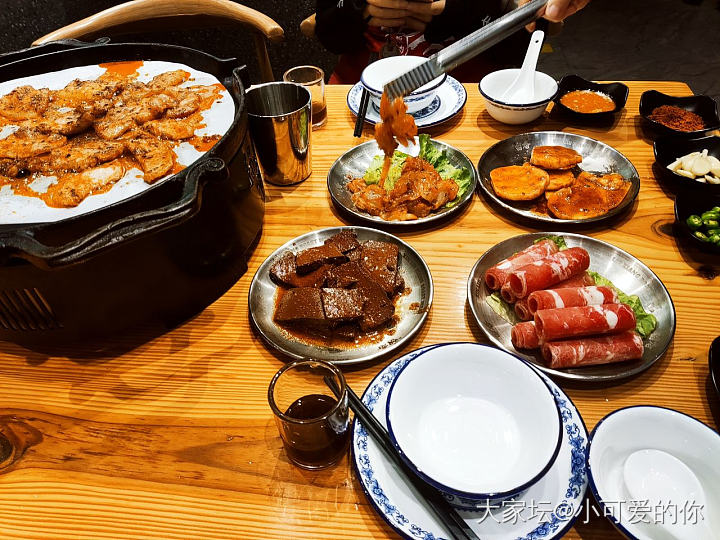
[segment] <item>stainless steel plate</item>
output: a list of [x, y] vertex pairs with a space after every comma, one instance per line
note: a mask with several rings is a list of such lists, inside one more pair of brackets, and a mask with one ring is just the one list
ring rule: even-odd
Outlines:
[[[472, 162], [464, 153], [441, 141], [430, 139], [436, 147], [446, 151], [450, 162], [454, 166], [460, 168], [466, 168], [471, 171], [472, 179], [469, 188], [456, 204], [450, 207], [444, 207], [426, 217], [407, 221], [390, 221], [368, 214], [357, 209], [351, 199], [351, 193], [347, 187], [347, 183], [353, 178], [362, 177], [371, 164], [373, 157], [382, 153], [374, 140], [363, 143], [350, 149], [337, 159], [330, 169], [327, 178], [328, 189], [334, 203], [341, 208], [360, 219], [371, 223], [398, 226], [414, 226], [442, 219], [458, 212], [470, 201], [477, 184], [477, 173]], [[419, 150], [419, 145], [415, 144], [408, 147], [399, 147], [398, 150], [417, 157]]]
[[[496, 143], [485, 152], [479, 161], [477, 170], [479, 175], [478, 188], [490, 201], [509, 213], [528, 219], [544, 223], [571, 224], [586, 224], [609, 219], [630, 208], [638, 193], [640, 186], [640, 178], [633, 164], [623, 155], [612, 147], [591, 138], [571, 133], [545, 131], [520, 134]], [[631, 187], [620, 205], [601, 216], [585, 219], [570, 220], [540, 215], [531, 211], [532, 201], [527, 203], [503, 200], [496, 195], [491, 182], [490, 171], [498, 167], [513, 165], [520, 165], [529, 161], [533, 147], [544, 145], [555, 145], [570, 148], [582, 155], [583, 161], [578, 166], [581, 170], [601, 174], [618, 173], [631, 182]]]
[[[501, 348], [533, 363], [546, 373], [562, 378], [574, 380], [604, 381], [620, 379], [640, 373], [661, 358], [669, 346], [675, 331], [675, 309], [669, 293], [658, 277], [646, 266], [630, 254], [605, 242], [584, 235], [556, 232], [550, 232], [520, 235], [501, 242], [489, 250], [476, 262], [469, 276], [467, 290], [469, 305], [478, 324], [492, 342]], [[486, 302], [486, 298], [491, 292], [484, 283], [485, 272], [493, 265], [530, 245], [536, 239], [551, 235], [563, 236], [569, 247], [580, 246], [590, 253], [590, 268], [613, 282], [616, 287], [630, 295], [638, 295], [646, 311], [655, 315], [658, 323], [656, 329], [645, 342], [645, 352], [641, 360], [560, 370], [546, 368], [539, 351], [531, 354], [518, 351], [512, 346], [510, 335], [512, 325], [497, 314]]]
[[[422, 257], [409, 245], [396, 237], [378, 230], [360, 227], [333, 227], [310, 232], [286, 243], [270, 255], [259, 268], [254, 277], [249, 290], [249, 311], [252, 321], [263, 337], [272, 347], [293, 358], [308, 358], [325, 360], [338, 364], [352, 364], [373, 360], [402, 347], [424, 323], [431, 305], [433, 296], [433, 284], [429, 269]], [[298, 252], [304, 249], [320, 245], [328, 238], [346, 229], [354, 231], [359, 241], [376, 240], [393, 243], [399, 246], [400, 259], [399, 272], [411, 290], [409, 294], [401, 297], [396, 305], [396, 315], [400, 316], [392, 334], [386, 334], [379, 342], [352, 348], [335, 348], [303, 343], [286, 332], [273, 321], [275, 298], [277, 286], [270, 278], [269, 271], [272, 264], [286, 251]]]

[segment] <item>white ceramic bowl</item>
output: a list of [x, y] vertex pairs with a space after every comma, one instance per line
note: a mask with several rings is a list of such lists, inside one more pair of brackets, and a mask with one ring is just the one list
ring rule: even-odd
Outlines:
[[[696, 419], [674, 410], [652, 406], [632, 406], [614, 411], [602, 419], [591, 433], [588, 448], [588, 463], [589, 483], [595, 497], [615, 526], [629, 538], [669, 538], [668, 534], [654, 518], [652, 513], [647, 517], [651, 523], [639, 523], [640, 516], [629, 507], [632, 500], [625, 486], [623, 471], [626, 459], [636, 451], [646, 449], [660, 450], [674, 456], [690, 468], [702, 485], [708, 503], [702, 512], [711, 531], [720, 531], [720, 435]], [[669, 493], [664, 498], [661, 493], [660, 497], [663, 501], [671, 498]], [[686, 501], [678, 501], [680, 509]]]
[[550, 389], [537, 372], [524, 361], [504, 351], [475, 343], [454, 343], [435, 347], [419, 355], [399, 372], [389, 391], [386, 411], [390, 436], [409, 466], [424, 480], [453, 498], [458, 497], [462, 503], [504, 499], [520, 493], [542, 478], [556, 460], [562, 437], [560, 414]]
[[[372, 103], [379, 109], [382, 94], [384, 85], [417, 66], [427, 61], [427, 58], [418, 56], [392, 56], [375, 61], [366, 67], [361, 74], [361, 83], [369, 92]], [[447, 76], [444, 74], [429, 83], [421, 87], [403, 98], [410, 114], [417, 112], [430, 105], [437, 93], [438, 88], [445, 82]]]
[[479, 83], [479, 90], [485, 101], [487, 111], [494, 119], [507, 124], [522, 124], [531, 122], [540, 117], [556, 94], [558, 89], [557, 82], [547, 74], [535, 71], [535, 97], [530, 103], [511, 103], [503, 101], [501, 97], [510, 86], [517, 76], [519, 69], [506, 69], [493, 72], [485, 76]]

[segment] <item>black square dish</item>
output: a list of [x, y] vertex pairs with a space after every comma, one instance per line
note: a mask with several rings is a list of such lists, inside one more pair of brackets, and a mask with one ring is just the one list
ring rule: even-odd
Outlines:
[[[698, 239], [694, 234], [694, 230], [688, 225], [687, 220], [691, 215], [699, 216], [715, 207], [720, 207], [720, 194], [715, 195], [713, 194], [709, 195], [702, 192], [685, 192], [678, 194], [675, 200], [675, 216], [680, 235], [676, 240], [680, 243], [693, 246], [707, 253], [713, 253], [720, 254], [720, 244], [716, 244]], [[704, 226], [699, 230], [706, 232], [708, 228]]]
[[[717, 105], [714, 99], [705, 95], [700, 95], [680, 97], [667, 95], [655, 90], [649, 90], [642, 94], [639, 107], [639, 111], [647, 125], [656, 136], [671, 134], [692, 138], [702, 136], [707, 132], [720, 128], [720, 120], [718, 116]], [[650, 114], [657, 108], [663, 105], [672, 105], [693, 112], [701, 117], [705, 125], [702, 129], [691, 131], [683, 131], [671, 128], [649, 118]]]
[[700, 182], [696, 180], [678, 175], [666, 167], [679, 158], [694, 152], [701, 152], [706, 148], [709, 155], [720, 159], [720, 137], [710, 136], [691, 139], [672, 135], [659, 138], [654, 142], [653, 147], [655, 159], [654, 172], [657, 179], [665, 183], [670, 187], [678, 191], [699, 191], [703, 193], [720, 194], [720, 185]]
[[[623, 109], [627, 101], [629, 90], [626, 85], [618, 82], [608, 83], [598, 83], [586, 80], [576, 75], [565, 75], [558, 84], [558, 91], [554, 99], [554, 108], [578, 121], [582, 121], [607, 119], [619, 111]], [[561, 98], [570, 92], [584, 90], [603, 93], [609, 96], [615, 104], [615, 108], [611, 111], [592, 113], [582, 113], [569, 108], [561, 103]]]

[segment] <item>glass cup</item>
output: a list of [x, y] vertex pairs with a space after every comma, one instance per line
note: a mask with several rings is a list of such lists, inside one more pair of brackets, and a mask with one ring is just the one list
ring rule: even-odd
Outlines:
[[312, 98], [311, 114], [312, 122], [312, 128], [317, 129], [326, 123], [327, 117], [327, 111], [325, 97], [325, 92], [324, 73], [322, 69], [312, 66], [306, 65], [292, 68], [285, 72], [283, 76], [283, 81], [299, 84], [305, 87], [311, 92]]
[[[325, 468], [337, 462], [345, 452], [349, 440], [350, 428], [347, 387], [341, 371], [328, 362], [309, 360], [297, 360], [287, 364], [277, 372], [270, 383], [268, 391], [268, 400], [274, 415], [286, 453], [291, 462], [304, 469], [316, 470]], [[329, 378], [339, 390], [340, 398], [336, 399], [324, 378]]]

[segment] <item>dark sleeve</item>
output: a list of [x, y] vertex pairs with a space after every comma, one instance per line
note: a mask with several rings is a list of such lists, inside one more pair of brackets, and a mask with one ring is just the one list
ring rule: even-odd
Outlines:
[[433, 43], [441, 43], [450, 38], [459, 39], [480, 28], [487, 21], [495, 19], [501, 15], [504, 2], [500, 0], [487, 1], [479, 0], [446, 0], [445, 9], [441, 14], [432, 19], [425, 32], [425, 39]]
[[315, 32], [317, 37], [323, 46], [332, 53], [339, 54], [362, 50], [366, 48], [364, 33], [367, 25], [363, 17], [363, 11], [365, 7], [365, 0], [316, 0], [316, 23]]

